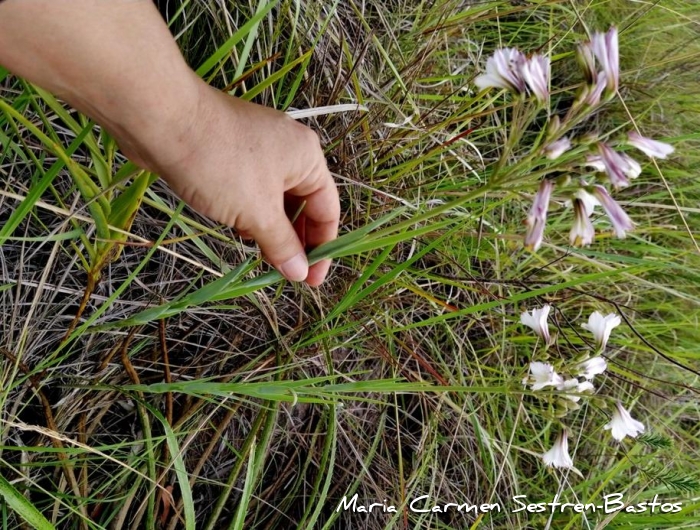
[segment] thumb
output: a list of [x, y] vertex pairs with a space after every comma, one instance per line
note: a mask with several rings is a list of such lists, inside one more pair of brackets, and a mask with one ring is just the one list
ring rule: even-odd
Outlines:
[[249, 232], [258, 244], [268, 262], [272, 265], [288, 280], [298, 282], [305, 280], [308, 274], [309, 268], [307, 258], [301, 243], [292, 225], [282, 209], [275, 213], [262, 224]]

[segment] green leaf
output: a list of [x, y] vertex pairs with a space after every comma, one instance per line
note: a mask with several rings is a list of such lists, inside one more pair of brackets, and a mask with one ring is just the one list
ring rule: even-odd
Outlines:
[[[141, 204], [146, 190], [153, 181], [152, 174], [148, 172], [144, 171], [137, 175], [133, 182], [115, 199], [111, 202], [111, 209], [108, 219], [109, 225], [127, 232], [130, 228]], [[114, 261], [120, 254], [123, 246], [115, 242], [126, 241], [127, 234], [110, 229], [111, 238], [109, 242], [101, 244], [100, 253], [104, 256], [109, 256], [110, 261]], [[112, 254], [112, 249], [116, 247], [117, 251]], [[101, 262], [99, 256], [97, 262]]]
[[38, 530], [55, 530], [55, 528], [20, 492], [15, 489], [13, 485], [4, 478], [4, 476], [0, 475], [0, 494], [10, 508], [18, 514], [23, 519], [34, 528]]
[[183, 458], [183, 453], [180, 447], [175, 433], [170, 425], [158, 410], [149, 406], [148, 408], [153, 415], [160, 421], [163, 427], [169, 452], [173, 460], [173, 466], [178, 482], [184, 508], [185, 520], [185, 530], [195, 530], [195, 511], [192, 490], [190, 486], [189, 478]]

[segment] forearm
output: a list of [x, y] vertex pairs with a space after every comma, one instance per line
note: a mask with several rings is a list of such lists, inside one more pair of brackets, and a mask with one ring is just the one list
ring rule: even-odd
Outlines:
[[143, 150], [162, 141], [161, 137], [166, 131], [175, 155], [184, 139], [172, 134], [179, 130], [186, 135], [188, 117], [195, 112], [200, 82], [186, 64], [158, 12], [149, 0], [6, 0], [0, 3], [0, 63], [14, 73], [55, 94], [105, 127], [116, 136], [122, 148], [139, 161], [149, 158]]

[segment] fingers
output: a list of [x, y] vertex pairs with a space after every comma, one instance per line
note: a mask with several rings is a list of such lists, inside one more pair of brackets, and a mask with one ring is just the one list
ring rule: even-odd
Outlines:
[[309, 269], [306, 254], [298, 237], [291, 223], [281, 207], [272, 211], [263, 222], [259, 223], [253, 228], [247, 231], [257, 242], [267, 260], [288, 280], [297, 282], [303, 281], [308, 277]]
[[312, 287], [317, 287], [321, 285], [324, 281], [326, 277], [332, 263], [330, 259], [326, 259], [319, 262], [310, 267], [306, 281], [307, 284]]
[[[295, 195], [306, 202], [303, 212], [303, 228], [299, 227], [297, 231], [303, 239], [307, 250], [311, 249], [333, 240], [337, 237], [340, 215], [339, 197], [336, 185], [325, 166], [320, 171], [320, 177], [317, 177], [311, 186], [309, 182], [305, 182], [289, 191], [290, 195]], [[331, 260], [324, 260], [313, 265], [309, 271], [306, 281], [310, 286], [318, 286], [324, 281], [331, 264]], [[299, 197], [299, 192], [307, 192]]]

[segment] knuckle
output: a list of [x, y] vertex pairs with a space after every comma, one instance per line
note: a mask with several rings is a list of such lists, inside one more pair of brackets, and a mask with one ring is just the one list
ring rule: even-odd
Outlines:
[[315, 149], [321, 150], [321, 141], [320, 137], [317, 132], [312, 129], [308, 127], [303, 127], [304, 133], [303, 137], [304, 141]]

